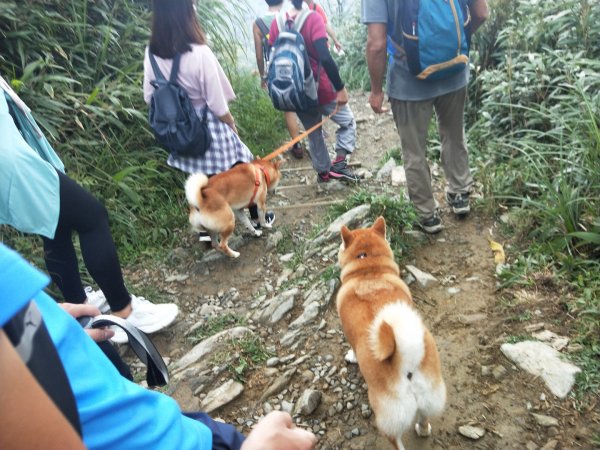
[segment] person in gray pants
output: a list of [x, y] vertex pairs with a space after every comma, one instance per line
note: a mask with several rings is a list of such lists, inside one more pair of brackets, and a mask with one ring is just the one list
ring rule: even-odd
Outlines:
[[[426, 155], [427, 130], [432, 114], [435, 109], [441, 143], [441, 164], [447, 181], [446, 198], [455, 215], [466, 215], [470, 212], [469, 198], [473, 180], [469, 167], [469, 160], [465, 138], [463, 118], [469, 72], [468, 63], [460, 70], [446, 77], [434, 79], [421, 79], [410, 72], [402, 35], [399, 42], [391, 37], [402, 33], [394, 34], [393, 30], [401, 30], [402, 13], [396, 13], [402, 6], [402, 0], [362, 0], [361, 18], [368, 28], [366, 53], [371, 82], [370, 106], [377, 114], [388, 110], [383, 107], [384, 95], [382, 90], [389, 50], [391, 54], [387, 75], [387, 89], [396, 125], [400, 138], [407, 180], [408, 194], [419, 215], [419, 225], [426, 233], [437, 233], [443, 229], [431, 184], [431, 176]], [[471, 35], [489, 16], [487, 0], [470, 0], [468, 18]]]

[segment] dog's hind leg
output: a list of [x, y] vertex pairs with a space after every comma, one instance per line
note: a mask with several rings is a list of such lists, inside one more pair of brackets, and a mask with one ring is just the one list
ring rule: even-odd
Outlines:
[[[243, 224], [248, 231], [252, 234], [257, 237], [262, 235], [262, 231], [255, 229], [247, 215], [244, 210], [235, 210], [234, 213], [236, 218], [239, 223]], [[264, 221], [264, 216], [263, 219]]]
[[235, 225], [234, 222], [224, 229], [220, 231], [220, 242], [217, 248], [219, 250], [228, 256], [234, 258], [240, 257], [240, 253], [231, 249], [228, 245], [228, 239], [233, 233]]

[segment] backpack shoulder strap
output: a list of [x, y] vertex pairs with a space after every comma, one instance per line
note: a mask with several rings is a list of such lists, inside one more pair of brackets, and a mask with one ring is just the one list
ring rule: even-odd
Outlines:
[[258, 17], [255, 21], [256, 24], [263, 36], [264, 39], [269, 33], [269, 29], [266, 24], [262, 17]]
[[295, 27], [296, 31], [300, 32], [309, 15], [313, 13], [313, 10], [302, 9], [302, 10], [296, 17], [294, 23], [295, 21]]
[[179, 69], [181, 54], [177, 53], [174, 57], [170, 76], [169, 81], [169, 82], [173, 84], [177, 84], [177, 76]]
[[153, 54], [148, 50], [150, 60], [156, 80], [161, 81], [166, 81], [166, 79], [160, 70]]
[[278, 30], [280, 33], [285, 30], [285, 26], [286, 16], [285, 18], [286, 13], [282, 10], [281, 12], [277, 14], [275, 19], [277, 24]]

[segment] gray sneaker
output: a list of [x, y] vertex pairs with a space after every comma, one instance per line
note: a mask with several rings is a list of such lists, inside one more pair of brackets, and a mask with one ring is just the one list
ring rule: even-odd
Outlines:
[[469, 203], [470, 193], [462, 193], [458, 194], [454, 193], [446, 192], [446, 199], [448, 203], [452, 208], [453, 213], [457, 215], [467, 215], [470, 211], [470, 207]]
[[359, 182], [359, 177], [349, 168], [345, 159], [340, 158], [334, 161], [329, 172], [330, 179], [342, 180], [355, 182]]
[[444, 228], [442, 224], [441, 220], [438, 214], [434, 213], [431, 217], [421, 220], [418, 225], [422, 230], [429, 234], [435, 234], [439, 232]]

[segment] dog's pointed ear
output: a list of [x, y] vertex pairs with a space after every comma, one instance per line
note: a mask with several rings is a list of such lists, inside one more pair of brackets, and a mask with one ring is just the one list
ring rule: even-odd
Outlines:
[[386, 225], [385, 220], [383, 216], [379, 216], [374, 223], [372, 227], [373, 230], [384, 238], [385, 238], [386, 234]]
[[279, 158], [275, 160], [274, 159], [273, 164], [276, 169], [279, 169], [282, 164], [283, 164], [284, 160], [285, 159]]
[[344, 247], [347, 248], [351, 243], [353, 238], [353, 234], [352, 233], [348, 228], [347, 226], [343, 225], [341, 228], [341, 233], [343, 244], [344, 242]]

